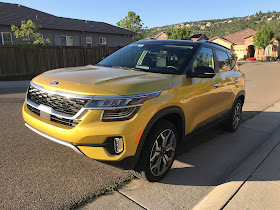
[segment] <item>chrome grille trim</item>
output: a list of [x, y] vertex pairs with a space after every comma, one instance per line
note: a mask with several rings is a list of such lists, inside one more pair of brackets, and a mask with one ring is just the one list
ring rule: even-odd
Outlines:
[[58, 117], [69, 119], [76, 119], [82, 114], [87, 111], [85, 108], [81, 108], [80, 111], [79, 111], [73, 116], [62, 113], [57, 112], [50, 107], [48, 108], [50, 109], [44, 109], [44, 105], [38, 105], [34, 103], [27, 98], [26, 100], [27, 104], [37, 109], [45, 112], [49, 114], [54, 115]]
[[[50, 121], [60, 124], [71, 127], [73, 127], [73, 128], [77, 126], [80, 122], [80, 120], [68, 119], [56, 116], [51, 114], [50, 117]], [[28, 109], [35, 114], [39, 116], [40, 116], [40, 110], [31, 106], [28, 103], [27, 105]]]
[[69, 116], [73, 116], [90, 101], [90, 99], [84, 99], [61, 96], [56, 94], [47, 93], [30, 85], [28, 91], [27, 95], [27, 99], [33, 103], [39, 105], [44, 105], [45, 107], [44, 109], [50, 108], [59, 113], [61, 113]]
[[58, 91], [52, 91], [44, 89], [42, 86], [38, 85], [31, 81], [30, 84], [32, 86], [46, 93], [62, 96], [72, 98], [87, 99], [91, 99], [95, 96], [89, 95], [85, 95], [75, 94], [69, 93]]

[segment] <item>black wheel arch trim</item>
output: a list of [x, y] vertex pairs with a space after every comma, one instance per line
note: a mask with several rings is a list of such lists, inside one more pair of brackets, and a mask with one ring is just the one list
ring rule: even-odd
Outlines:
[[132, 169], [136, 167], [141, 154], [142, 149], [145, 143], [146, 138], [150, 131], [153, 126], [161, 119], [162, 119], [168, 115], [173, 114], [178, 114], [180, 117], [182, 122], [181, 129], [181, 134], [180, 138], [183, 138], [185, 135], [185, 116], [183, 110], [178, 106], [169, 106], [171, 107], [166, 107], [158, 111], [150, 120], [146, 126], [140, 139], [136, 152], [134, 156], [127, 157], [123, 160], [121, 161], [117, 164], [113, 164], [113, 165], [118, 166], [124, 169]]
[[233, 105], [234, 107], [234, 105], [238, 99], [242, 96], [244, 97], [244, 99], [243, 104], [245, 101], [245, 92], [246, 91], [243, 90], [239, 91], [235, 98]]

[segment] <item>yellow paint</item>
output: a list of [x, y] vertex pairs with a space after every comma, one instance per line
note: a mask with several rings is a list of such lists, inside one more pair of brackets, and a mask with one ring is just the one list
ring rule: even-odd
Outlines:
[[[126, 157], [135, 155], [142, 134], [149, 121], [159, 111], [167, 107], [176, 106], [180, 107], [184, 112], [186, 121], [185, 126], [185, 134], [189, 133], [209, 119], [219, 115], [222, 112], [230, 109], [237, 93], [241, 90], [244, 90], [244, 80], [240, 78], [240, 84], [238, 85], [233, 81], [235, 77], [243, 78], [243, 75], [238, 71], [228, 71], [219, 73], [213, 78], [186, 78], [186, 75], [175, 75], [159, 74], [144, 72], [124, 70], [111, 68], [86, 66], [86, 67], [64, 69], [49, 71], [36, 77], [32, 81], [46, 89], [54, 91], [61, 91], [79, 94], [96, 95], [110, 95], [110, 96], [146, 93], [157, 91], [162, 91], [159, 96], [146, 101], [132, 119], [123, 121], [109, 122], [100, 122], [102, 110], [90, 110], [79, 120], [83, 120], [77, 126], [73, 128], [43, 119], [30, 111], [27, 107], [26, 102], [23, 105], [22, 112], [24, 121], [33, 127], [47, 134], [66, 141], [74, 143], [79, 143], [102, 144], [108, 137], [117, 136], [122, 136], [124, 139], [124, 151], [119, 155], [110, 155], [104, 148], [98, 147], [90, 147], [82, 146], [78, 148], [89, 157], [100, 160], [117, 161], [124, 159]], [[54, 80], [59, 81], [58, 85], [54, 87], [48, 84]], [[219, 88], [213, 87], [216, 82], [222, 83]]]

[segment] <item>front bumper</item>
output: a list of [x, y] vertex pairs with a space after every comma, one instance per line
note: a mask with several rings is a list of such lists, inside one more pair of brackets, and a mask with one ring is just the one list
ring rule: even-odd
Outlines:
[[[45, 119], [35, 114], [28, 109], [26, 101], [22, 109], [23, 118], [26, 123], [26, 126], [35, 132], [53, 141], [69, 147], [76, 151], [96, 160], [105, 161], [110, 161], [114, 162], [123, 160], [135, 155], [138, 145], [137, 138], [140, 131], [144, 129], [147, 123], [145, 119], [138, 117], [138, 113], [131, 119], [126, 121], [108, 122], [100, 122], [101, 110], [89, 110], [81, 116], [79, 125], [72, 127], [66, 126]], [[121, 136], [124, 140], [124, 149], [122, 153], [118, 155], [111, 155], [106, 148], [106, 140], [111, 137], [115, 137], [116, 136]]]
[[25, 126], [34, 132], [50, 140], [60, 144], [68, 147], [72, 149], [76, 152], [80, 154], [81, 154], [85, 155], [74, 145], [73, 144], [73, 143], [68, 142], [61, 139], [56, 138], [47, 134], [42, 132], [26, 123], [25, 122]]

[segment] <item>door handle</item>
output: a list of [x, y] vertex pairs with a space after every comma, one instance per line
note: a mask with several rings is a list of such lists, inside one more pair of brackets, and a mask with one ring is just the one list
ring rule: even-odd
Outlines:
[[222, 84], [220, 83], [215, 83], [214, 86], [216, 87], [218, 87]]
[[240, 79], [233, 79], [235, 80], [233, 81], [237, 83], [239, 80]]

